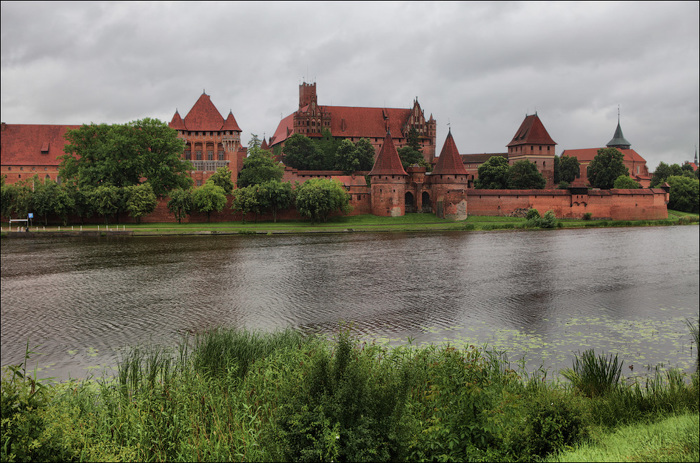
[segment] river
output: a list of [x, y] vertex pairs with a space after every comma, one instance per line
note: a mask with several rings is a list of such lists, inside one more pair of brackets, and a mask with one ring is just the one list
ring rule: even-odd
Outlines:
[[699, 253], [698, 226], [578, 229], [574, 230], [419, 233], [366, 233], [254, 236], [197, 236], [1, 239], [2, 366], [22, 362], [26, 345], [38, 346], [29, 366], [39, 366], [39, 376], [61, 379], [99, 376], [117, 361], [124, 347], [154, 343], [174, 346], [184, 335], [220, 326], [269, 331], [290, 327], [308, 332], [331, 334], [344, 322], [365, 339], [389, 343], [441, 343], [487, 345], [507, 352], [513, 363], [522, 358], [531, 370], [541, 365], [553, 371], [570, 366], [573, 353], [594, 347], [597, 352], [618, 353], [625, 362], [626, 375], [643, 374], [658, 365], [692, 370], [697, 353], [685, 320], [698, 321]]

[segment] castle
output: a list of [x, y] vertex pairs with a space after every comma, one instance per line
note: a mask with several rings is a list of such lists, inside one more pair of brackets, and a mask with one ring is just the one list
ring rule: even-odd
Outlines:
[[[509, 215], [531, 208], [554, 211], [557, 217], [581, 217], [584, 213], [617, 219], [655, 219], [667, 217], [668, 190], [649, 188], [650, 176], [644, 160], [623, 136], [619, 121], [613, 139], [606, 145], [621, 150], [630, 174], [643, 188], [639, 190], [596, 190], [587, 188], [586, 168], [597, 152], [597, 148], [566, 150], [561, 154], [578, 157], [581, 167], [580, 176], [568, 190], [554, 190], [555, 143], [537, 114], [527, 115], [503, 153], [479, 154], [460, 154], [450, 129], [439, 155], [436, 156], [436, 122], [432, 115], [426, 119], [417, 97], [410, 108], [380, 108], [319, 105], [315, 84], [302, 83], [299, 88], [299, 103], [297, 111], [282, 119], [270, 140], [263, 140], [262, 148], [280, 151], [287, 139], [297, 133], [317, 139], [326, 129], [334, 138], [347, 138], [354, 142], [367, 137], [375, 148], [375, 162], [371, 171], [346, 175], [338, 171], [301, 171], [286, 166], [283, 181], [301, 182], [314, 177], [334, 178], [344, 183], [354, 214], [371, 214], [385, 216], [401, 216], [408, 212], [434, 213], [439, 217], [461, 220], [470, 215]], [[232, 112], [224, 118], [206, 93], [202, 93], [183, 120], [177, 109], [169, 124], [185, 142], [183, 158], [192, 162], [193, 168], [190, 174], [198, 187], [220, 167], [229, 166], [234, 182], [248, 152], [240, 142], [241, 130]], [[65, 130], [80, 126], [7, 124], [2, 123], [2, 172], [9, 184], [38, 175], [60, 181], [58, 168], [63, 151]], [[520, 160], [532, 161], [546, 180], [546, 190], [479, 190], [474, 188], [479, 166], [492, 156], [504, 156], [511, 165]], [[425, 160], [433, 169], [415, 166], [403, 168], [397, 150], [408, 143], [408, 134], [412, 129], [416, 131]]]

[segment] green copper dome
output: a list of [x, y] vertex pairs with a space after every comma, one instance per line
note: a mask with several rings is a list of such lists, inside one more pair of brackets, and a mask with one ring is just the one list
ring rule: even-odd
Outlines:
[[621, 128], [619, 121], [616, 130], [612, 139], [607, 143], [606, 147], [614, 147], [622, 149], [630, 149], [631, 145], [630, 142], [625, 139], [623, 134]]

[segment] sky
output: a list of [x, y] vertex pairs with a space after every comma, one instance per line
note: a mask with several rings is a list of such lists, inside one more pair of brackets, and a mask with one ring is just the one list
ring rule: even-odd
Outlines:
[[504, 152], [526, 115], [536, 112], [557, 145], [556, 154], [566, 149], [602, 147], [613, 137], [619, 114], [624, 135], [653, 171], [661, 161], [671, 164], [692, 161], [699, 138], [699, 33], [699, 2], [603, 2], [599, 3], [415, 2], [153, 2], [1, 2], [1, 119], [8, 124], [124, 123], [150, 116], [169, 123], [177, 109], [183, 118], [204, 91], [225, 118], [231, 109], [242, 131], [241, 140], [246, 146], [252, 135], [271, 137], [282, 118], [297, 110], [300, 83], [316, 82], [319, 105], [410, 108], [417, 97], [427, 119], [432, 114], [437, 122], [437, 146], [440, 150], [450, 129], [461, 154]]

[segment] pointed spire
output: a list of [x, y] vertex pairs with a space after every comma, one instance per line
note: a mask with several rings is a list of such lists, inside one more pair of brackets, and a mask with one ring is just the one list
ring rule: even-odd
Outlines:
[[368, 175], [407, 175], [402, 165], [400, 158], [393, 142], [390, 131], [387, 132], [384, 142], [376, 159], [372, 170]]
[[169, 122], [169, 127], [176, 130], [182, 130], [182, 131], [186, 130], [185, 124], [184, 123], [180, 115], [179, 116], [179, 112], [176, 108], [176, 111], [170, 123]]
[[621, 129], [620, 120], [620, 110], [618, 104], [618, 123], [613, 138], [605, 145], [608, 147], [613, 147], [621, 149], [631, 149], [631, 143], [625, 139]]
[[468, 175], [451, 133], [451, 128], [449, 128], [447, 137], [432, 173], [432, 175]]

